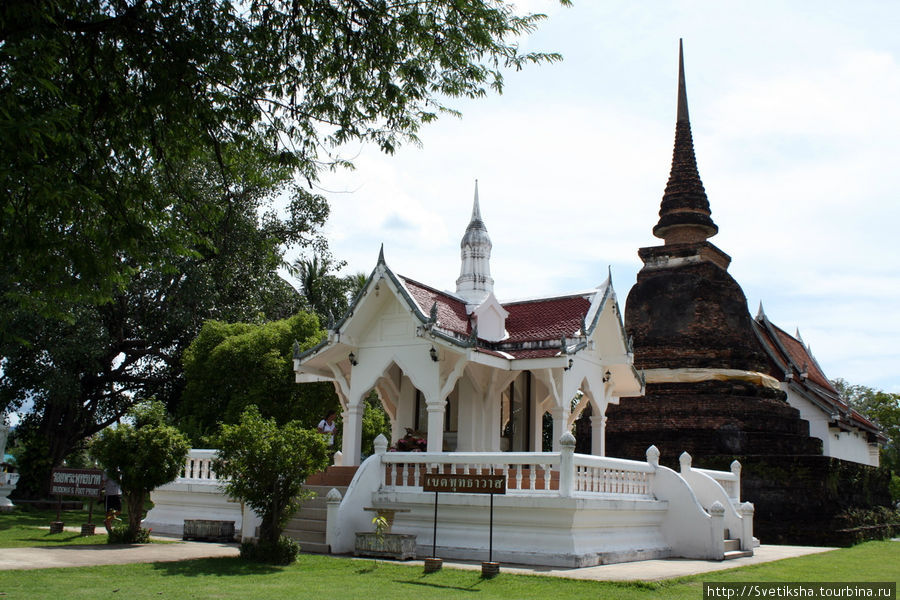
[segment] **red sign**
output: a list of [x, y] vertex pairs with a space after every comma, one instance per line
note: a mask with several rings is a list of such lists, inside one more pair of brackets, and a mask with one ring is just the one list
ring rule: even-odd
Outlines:
[[60, 495], [93, 498], [104, 498], [104, 482], [103, 471], [98, 469], [80, 469], [58, 468], [52, 470], [50, 494], [55, 495]]
[[459, 475], [437, 474], [424, 474], [423, 492], [432, 492], [469, 493], [498, 494], [506, 494], [506, 479], [504, 475]]

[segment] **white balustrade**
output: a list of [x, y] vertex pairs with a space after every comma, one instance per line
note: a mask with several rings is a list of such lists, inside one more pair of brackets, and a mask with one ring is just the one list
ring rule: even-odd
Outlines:
[[650, 497], [653, 477], [655, 470], [653, 466], [645, 462], [586, 455], [575, 455], [575, 492], [582, 494]]
[[216, 455], [216, 449], [191, 449], [185, 462], [184, 468], [180, 477], [175, 480], [176, 482], [199, 481], [218, 481], [218, 478], [212, 468], [212, 462]]
[[701, 469], [693, 467], [693, 470], [704, 474], [715, 480], [725, 491], [732, 503], [739, 501], [740, 491], [740, 477], [739, 473], [720, 471]]
[[[438, 453], [390, 452], [381, 455], [385, 475], [382, 480], [384, 491], [420, 491], [423, 473], [458, 474], [503, 474], [507, 481], [507, 495], [560, 495], [560, 482], [567, 479], [560, 474], [561, 453]], [[644, 462], [585, 455], [574, 455], [573, 492], [580, 496], [611, 496], [650, 497], [654, 467]]]

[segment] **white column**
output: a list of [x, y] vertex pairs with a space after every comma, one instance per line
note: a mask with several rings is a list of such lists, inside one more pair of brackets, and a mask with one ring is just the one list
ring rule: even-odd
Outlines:
[[599, 416], [591, 416], [592, 437], [591, 452], [593, 455], [602, 456], [606, 456], [605, 447], [605, 431], [607, 418], [604, 414]]
[[482, 421], [479, 417], [480, 407], [480, 400], [477, 396], [477, 392], [468, 377], [461, 377], [458, 384], [458, 400], [457, 421], [458, 425], [457, 452], [476, 451], [475, 443], [476, 437], [476, 423]]
[[360, 464], [361, 452], [362, 417], [364, 406], [361, 397], [351, 399], [350, 404], [342, 413], [343, 421], [343, 442], [342, 446], [343, 464], [347, 466], [355, 466]]
[[445, 401], [435, 402], [428, 401], [426, 405], [428, 416], [428, 423], [427, 452], [442, 452], [443, 446], [444, 420], [445, 414]]
[[568, 411], [562, 407], [556, 406], [550, 411], [553, 419], [553, 452], [560, 452], [560, 439], [564, 433], [568, 432], [569, 430], [567, 422], [568, 418]]

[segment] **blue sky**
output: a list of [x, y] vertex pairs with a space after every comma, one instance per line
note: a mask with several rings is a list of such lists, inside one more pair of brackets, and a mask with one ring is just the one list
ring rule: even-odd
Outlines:
[[335, 256], [348, 262], [347, 272], [372, 270], [381, 242], [391, 268], [442, 289], [453, 289], [459, 268], [459, 242], [470, 214], [474, 180], [479, 179], [482, 213], [494, 244], [492, 269], [500, 301], [588, 289], [605, 280], [608, 264], [622, 305], [640, 267], [636, 249], [660, 243], [651, 233], [668, 175], [675, 124], [678, 37], [684, 38], [688, 98], [698, 164], [720, 234], [710, 240], [734, 258], [729, 270], [743, 287], [753, 314], [761, 300], [771, 321], [792, 333], [798, 327], [828, 376], [900, 393], [900, 265], [897, 243], [900, 200], [900, 2], [627, 2], [583, 0], [566, 9], [547, 0], [520, 2], [523, 9], [549, 13], [539, 31], [522, 42], [526, 49], [562, 52], [565, 61], [508, 74], [503, 95], [451, 103], [464, 117], [445, 117], [421, 130], [422, 147], [408, 146], [389, 157], [368, 146], [343, 149], [346, 157], [355, 158], [356, 171], [330, 174], [319, 183], [333, 210], [326, 232]]

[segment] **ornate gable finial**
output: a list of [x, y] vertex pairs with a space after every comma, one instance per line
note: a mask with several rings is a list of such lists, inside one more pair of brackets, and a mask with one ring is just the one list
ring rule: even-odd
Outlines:
[[653, 229], [653, 234], [664, 240], [666, 245], [673, 244], [702, 242], [718, 233], [718, 227], [712, 222], [708, 199], [698, 171], [692, 138], [689, 116], [684, 72], [683, 45], [679, 39], [679, 69], [676, 131], [670, 175], [661, 204], [659, 221]]
[[299, 359], [301, 354], [301, 351], [299, 343], [296, 339], [293, 343], [293, 358], [295, 359]]
[[758, 312], [756, 316], [756, 320], [758, 321], [762, 321], [766, 319], [766, 316], [764, 310], [762, 301], [760, 301], [759, 304]]
[[587, 335], [586, 313], [585, 315], [581, 315], [580, 324], [581, 329], [581, 333], [582, 337]]
[[384, 254], [384, 245], [382, 242], [380, 249], [378, 259], [378, 265], [386, 265]]
[[438, 309], [437, 303], [438, 302], [434, 301], [430, 310], [429, 322], [433, 324], [437, 323]]
[[799, 328], [798, 326], [795, 330], [795, 337], [801, 344], [805, 345], [805, 343], [800, 333]]

